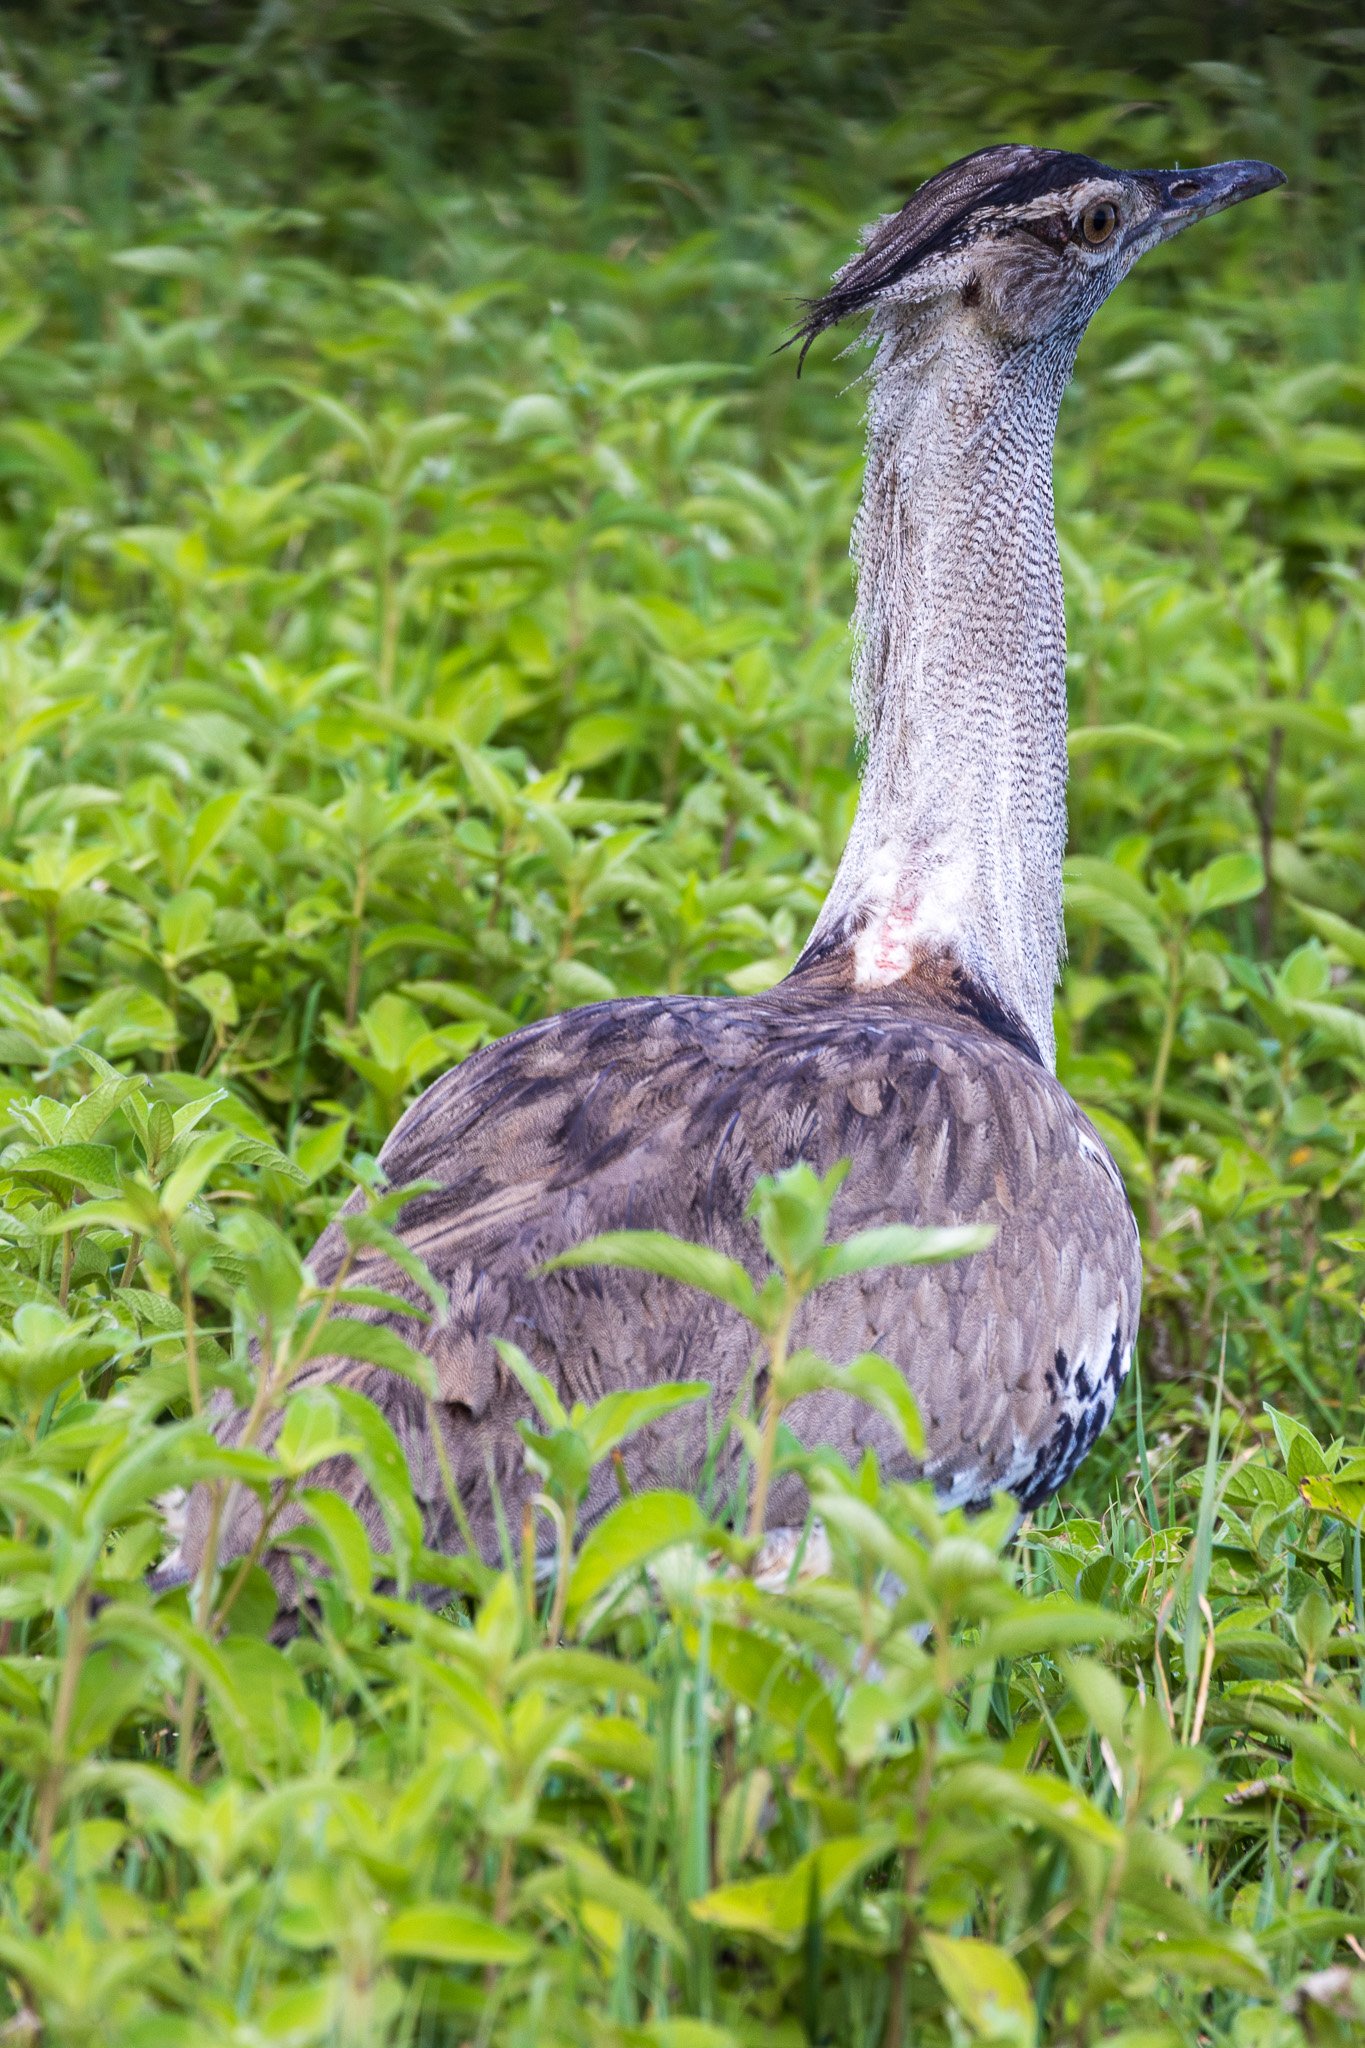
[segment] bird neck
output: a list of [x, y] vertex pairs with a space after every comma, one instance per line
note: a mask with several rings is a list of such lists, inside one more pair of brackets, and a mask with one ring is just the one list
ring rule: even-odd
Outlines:
[[1065, 618], [1052, 498], [1052, 451], [1058, 407], [1076, 350], [1070, 337], [1005, 353], [964, 319], [956, 327], [923, 315], [916, 325], [887, 329], [872, 369], [865, 488], [852, 539], [857, 571], [854, 698], [866, 761], [854, 826], [808, 951], [839, 944], [851, 950], [855, 983], [870, 987], [947, 972], [968, 978], [1022, 1023], [1049, 1064], [1055, 1057], [1051, 1004], [1062, 941], [1061, 872], [1066, 829]]

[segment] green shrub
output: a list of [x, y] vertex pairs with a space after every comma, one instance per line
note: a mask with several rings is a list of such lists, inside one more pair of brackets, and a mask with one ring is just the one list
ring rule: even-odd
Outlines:
[[[1356, 43], [1305, 8], [1290, 42], [1200, 42], [1192, 16], [1150, 60], [1137, 26], [1002, 24], [999, 38], [809, 7], [776, 58], [748, 26], [662, 10], [649, 29], [595, 17], [599, 70], [579, 63], [559, 8], [383, 16], [360, 8], [253, 13], [147, 10], [145, 39], [77, 6], [8, 31], [0, 79], [6, 234], [0, 245], [0, 663], [0, 1798], [0, 1960], [14, 2039], [170, 2043], [1051, 2043], [1303, 2048], [1360, 2031], [1365, 1720], [1359, 1280], [1365, 1120], [1365, 850], [1359, 693], [1365, 517]], [[1071, 961], [1059, 1000], [1060, 1073], [1111, 1142], [1145, 1227], [1143, 1382], [1062, 1499], [1016, 1532], [1008, 1505], [968, 1522], [875, 1471], [807, 1460], [822, 1531], [755, 1573], [745, 1505], [645, 1494], [577, 1532], [584, 1474], [646, 1410], [552, 1411], [526, 1432], [556, 1551], [547, 1577], [426, 1554], [399, 1447], [365, 1402], [289, 1391], [309, 1350], [374, 1340], [301, 1259], [415, 1091], [478, 1044], [550, 1009], [616, 992], [757, 990], [785, 972], [812, 920], [851, 815], [846, 541], [859, 468], [856, 368], [766, 353], [871, 212], [937, 163], [999, 132], [1025, 131], [1135, 162], [1256, 153], [1286, 161], [1291, 191], [1175, 246], [1104, 309], [1064, 410], [1056, 480], [1073, 629]], [[149, 1587], [183, 1486], [280, 1483], [302, 1515], [287, 1552], [314, 1589], [304, 1626], [275, 1643], [276, 1589], [255, 1559], [176, 1592]], [[780, 1402], [816, 1375], [914, 1419], [878, 1362], [777, 1358], [766, 1414], [736, 1417], [760, 1471], [794, 1456]], [[200, 1416], [218, 1386], [287, 1419], [272, 1448], [219, 1449]], [[384, 1552], [310, 1475], [338, 1449], [362, 1460], [385, 1513]], [[463, 39], [469, 77], [421, 123], [426, 37]], [[778, 1271], [755, 1343], [776, 1342], [792, 1273], [766, 1190]], [[780, 1192], [815, 1243], [828, 1190], [799, 1175]], [[356, 1232], [390, 1232], [400, 1201], [373, 1196]], [[615, 1243], [590, 1254], [693, 1261], [678, 1249]]]

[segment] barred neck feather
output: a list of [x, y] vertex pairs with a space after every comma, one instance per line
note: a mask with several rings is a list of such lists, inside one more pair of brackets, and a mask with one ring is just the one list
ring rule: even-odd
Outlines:
[[1051, 1004], [1062, 942], [1061, 869], [1066, 830], [1065, 618], [1052, 501], [1052, 450], [1059, 401], [1074, 360], [1080, 328], [1006, 351], [972, 320], [956, 294], [927, 306], [888, 308], [871, 375], [866, 480], [853, 537], [857, 582], [854, 698], [866, 764], [854, 827], [810, 946], [850, 945], [857, 984], [874, 987], [947, 966], [964, 971], [1024, 1024], [1049, 1064], [1055, 1059]]

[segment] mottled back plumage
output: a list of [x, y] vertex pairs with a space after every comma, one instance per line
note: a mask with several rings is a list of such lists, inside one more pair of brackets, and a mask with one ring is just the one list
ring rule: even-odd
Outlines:
[[[404, 1211], [403, 1237], [449, 1288], [454, 1313], [434, 1332], [414, 1316], [401, 1333], [434, 1359], [448, 1462], [483, 1548], [496, 1555], [495, 1482], [513, 1531], [529, 1489], [516, 1422], [528, 1406], [490, 1340], [509, 1336], [556, 1385], [567, 1405], [624, 1385], [703, 1377], [714, 1389], [709, 1402], [667, 1417], [624, 1447], [630, 1484], [693, 1487], [754, 1359], [753, 1334], [735, 1313], [664, 1278], [611, 1268], [538, 1273], [543, 1260], [595, 1233], [620, 1228], [681, 1229], [763, 1273], [762, 1245], [744, 1210], [755, 1179], [804, 1158], [823, 1172], [843, 1157], [853, 1162], [832, 1217], [837, 1236], [885, 1222], [996, 1224], [991, 1250], [946, 1266], [888, 1269], [835, 1282], [807, 1303], [792, 1340], [841, 1359], [875, 1348], [901, 1364], [921, 1406], [931, 1450], [925, 1469], [951, 1499], [982, 1502], [1003, 1487], [1027, 1504], [1050, 1493], [1107, 1421], [1130, 1358], [1141, 1288], [1137, 1236], [1119, 1177], [1100, 1140], [1022, 1037], [989, 1030], [970, 997], [928, 1000], [908, 989], [880, 992], [852, 1009], [830, 970], [815, 969], [751, 1000], [653, 999], [606, 1003], [546, 1020], [476, 1054], [430, 1089], [397, 1128], [381, 1159], [391, 1182], [441, 1181]], [[373, 1368], [324, 1357], [306, 1379], [362, 1387], [385, 1408], [409, 1457], [433, 1548], [458, 1544], [420, 1394]], [[802, 1398], [787, 1416], [798, 1435], [856, 1458], [871, 1444], [888, 1473], [912, 1474], [894, 1429], [867, 1406], [823, 1392]], [[425, 1304], [417, 1288], [386, 1257], [362, 1253], [348, 1277]], [[336, 1224], [319, 1241], [310, 1263], [325, 1285], [346, 1255]], [[230, 1552], [247, 1547], [259, 1510], [243, 1492], [226, 1532]], [[770, 1520], [801, 1520], [800, 1488], [786, 1480], [774, 1490]], [[351, 1467], [322, 1475], [358, 1500], [379, 1536], [382, 1525]], [[712, 1472], [716, 1501], [735, 1479], [734, 1437]], [[616, 1499], [616, 1478], [604, 1468], [588, 1505], [589, 1519]], [[1027, 1319], [1007, 1310], [1020, 1297], [1032, 1305]]]

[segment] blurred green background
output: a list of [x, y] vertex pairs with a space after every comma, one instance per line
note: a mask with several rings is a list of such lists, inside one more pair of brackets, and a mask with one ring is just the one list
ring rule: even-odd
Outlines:
[[[6, 714], [0, 737], [0, 1303], [174, 1346], [186, 1298], [198, 1301], [210, 1374], [242, 1348], [242, 1249], [212, 1219], [252, 1217], [306, 1245], [419, 1087], [476, 1045], [550, 1009], [622, 992], [758, 990], [788, 968], [812, 922], [853, 812], [847, 539], [861, 468], [860, 360], [822, 339], [798, 382], [783, 336], [871, 219], [950, 158], [1000, 139], [1078, 148], [1127, 166], [1267, 156], [1291, 182], [1150, 257], [1094, 322], [1062, 412], [1056, 479], [1072, 652], [1070, 959], [1059, 997], [1060, 1072], [1113, 1146], [1144, 1228], [1143, 1387], [1041, 1525], [1031, 1569], [1150, 1624], [1168, 1579], [1184, 1631], [1184, 1741], [1197, 1745], [1212, 1691], [1229, 1745], [1267, 1713], [1304, 1732], [1340, 1714], [1292, 1784], [1197, 1839], [1214, 1915], [1267, 1936], [1268, 1971], [1202, 2005], [1194, 1962], [1169, 2037], [1269, 2048], [1339, 2037], [1299, 1985], [1332, 1962], [1360, 1895], [1359, 1724], [1360, 1514], [1300, 1497], [1304, 1475], [1358, 1482], [1365, 1121], [1365, 327], [1365, 12], [1329, 5], [527, 5], [71, 2], [0, 10], [0, 674]], [[192, 1106], [223, 1134], [192, 1244], [61, 1226], [62, 1209], [140, 1161], [155, 1177]], [[48, 1590], [7, 1608], [8, 1713], [49, 1733], [9, 1743], [16, 1870], [52, 1760], [64, 1602]], [[97, 2036], [116, 1915], [42, 1991], [29, 1948], [3, 1954], [54, 2040]], [[880, 2007], [816, 2007], [775, 1973], [770, 2022], [880, 2039]], [[246, 1962], [218, 1928], [240, 2025], [297, 1964]], [[144, 1076], [153, 1121], [81, 1110], [104, 1069]], [[1048, 2039], [1120, 2039], [1102, 1981]], [[1067, 1752], [1104, 1796], [1103, 1711], [1090, 1697]], [[91, 1753], [162, 1755], [144, 1697], [136, 1734], [98, 1722]], [[924, 2039], [998, 2039], [943, 1993]], [[1204, 1595], [1233, 1646], [1200, 1673]], [[126, 1583], [155, 1555], [159, 1524], [145, 1501]], [[51, 1909], [16, 1892], [13, 1911], [41, 1952]], [[127, 1986], [129, 2039], [171, 1995]], [[34, 1570], [24, 1510], [10, 1509], [11, 1567]], [[1073, 1980], [1023, 1942], [1035, 1985]], [[75, 1393], [110, 1395], [106, 1351]], [[1236, 1768], [1285, 1786], [1255, 1744]], [[170, 1863], [160, 1907], [182, 1909]]]

